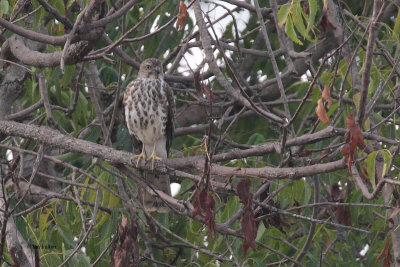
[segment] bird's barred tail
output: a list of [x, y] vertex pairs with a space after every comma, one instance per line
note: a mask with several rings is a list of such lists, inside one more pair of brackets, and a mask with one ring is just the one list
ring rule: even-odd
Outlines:
[[[156, 211], [160, 213], [165, 213], [170, 211], [168, 206], [162, 199], [147, 192], [144, 188], [140, 188], [139, 193], [140, 200], [145, 209], [149, 212], [153, 212]], [[170, 180], [169, 175], [163, 174], [157, 174], [152, 172], [144, 171], [144, 177], [148, 185], [152, 188], [160, 190], [167, 194], [171, 196], [170, 184]]]

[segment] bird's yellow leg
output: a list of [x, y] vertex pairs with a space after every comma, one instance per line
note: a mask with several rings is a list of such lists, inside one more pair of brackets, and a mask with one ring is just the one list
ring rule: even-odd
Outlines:
[[132, 158], [132, 160], [136, 160], [134, 159], [138, 160], [136, 162], [136, 168], [138, 167], [139, 163], [140, 160], [142, 159], [146, 159], [146, 155], [144, 149], [143, 149], [141, 153], [138, 155], [134, 155]]
[[154, 144], [152, 153], [151, 154], [148, 158], [148, 160], [152, 160], [152, 169], [154, 169], [154, 161], [156, 160], [161, 161], [162, 159], [162, 158], [157, 156], [155, 152], [155, 144]]

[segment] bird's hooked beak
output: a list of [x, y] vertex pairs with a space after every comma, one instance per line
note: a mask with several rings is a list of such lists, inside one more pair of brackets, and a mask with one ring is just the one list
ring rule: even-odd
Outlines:
[[154, 67], [150, 72], [148, 77], [151, 78], [159, 78], [161, 73], [161, 68], [159, 67]]
[[156, 74], [160, 74], [161, 72], [161, 68], [160, 67], [156, 67], [155, 66], [154, 71]]

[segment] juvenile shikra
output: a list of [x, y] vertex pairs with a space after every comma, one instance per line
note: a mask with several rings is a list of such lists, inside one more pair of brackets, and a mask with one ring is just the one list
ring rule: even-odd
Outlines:
[[[145, 60], [141, 63], [137, 79], [129, 83], [126, 88], [123, 101], [125, 112], [125, 117], [128, 129], [132, 138], [139, 141], [142, 145], [142, 149], [140, 154], [135, 156], [138, 163], [141, 158], [153, 161], [167, 158], [172, 141], [174, 131], [175, 101], [172, 89], [168, 85], [164, 80], [164, 74], [162, 64], [160, 60], [154, 58], [150, 58]], [[160, 174], [150, 171], [144, 171], [144, 177], [148, 185], [153, 188], [160, 190], [170, 195], [170, 180], [168, 175], [164, 174]], [[151, 195], [143, 188], [139, 187], [139, 196], [142, 203], [148, 211], [168, 212], [169, 208], [160, 198]]]

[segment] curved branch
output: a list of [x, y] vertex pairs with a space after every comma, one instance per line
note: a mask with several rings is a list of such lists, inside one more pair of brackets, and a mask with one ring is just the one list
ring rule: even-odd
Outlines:
[[28, 30], [24, 28], [14, 24], [4, 19], [0, 18], [0, 26], [2, 26], [11, 31], [17, 34], [27, 38], [31, 40], [37, 41], [43, 43], [54, 45], [64, 45], [68, 35], [58, 36], [54, 36], [48, 35], [30, 30]]
[[106, 26], [108, 24], [116, 20], [129, 11], [133, 6], [139, 2], [138, 0], [131, 0], [111, 15], [93, 22], [89, 23], [85, 25], [79, 29], [79, 32], [86, 32], [91, 30], [92, 29]]
[[[34, 51], [28, 48], [25, 44], [23, 38], [17, 35], [13, 35], [9, 40], [10, 50], [15, 57], [23, 63], [27, 65], [38, 67], [54, 67], [59, 65], [61, 60], [62, 52], [45, 53]], [[85, 55], [91, 51], [95, 43], [87, 41], [80, 41], [80, 42], [72, 44], [67, 51], [66, 56], [65, 64], [68, 65], [74, 64], [81, 61]]]

